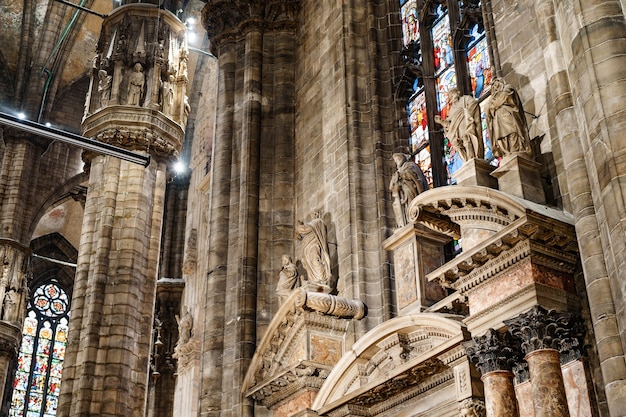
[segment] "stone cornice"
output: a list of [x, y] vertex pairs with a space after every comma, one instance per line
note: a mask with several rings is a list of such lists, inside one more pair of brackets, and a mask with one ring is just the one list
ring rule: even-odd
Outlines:
[[266, 407], [271, 409], [292, 398], [304, 390], [309, 389], [319, 390], [324, 381], [330, 372], [333, 366], [325, 366], [308, 361], [301, 361], [255, 386], [246, 393], [246, 396], [260, 402]]
[[[571, 274], [576, 270], [578, 257], [574, 231], [571, 225], [559, 225], [554, 222], [537, 215], [529, 215], [517, 220], [501, 230], [472, 250], [464, 252], [451, 261], [427, 275], [428, 281], [436, 281], [444, 286], [449, 287], [464, 293], [483, 282], [494, 276], [525, 258], [530, 257], [533, 263], [545, 266], [554, 270]], [[542, 225], [542, 221], [547, 221], [547, 225]]]

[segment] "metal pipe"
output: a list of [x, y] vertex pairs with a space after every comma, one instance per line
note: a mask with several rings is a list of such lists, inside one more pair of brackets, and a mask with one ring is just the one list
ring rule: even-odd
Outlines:
[[65, 0], [54, 0], [56, 1], [64, 4], [81, 10], [91, 14], [95, 15], [104, 19], [108, 17], [108, 15], [101, 14], [96, 12], [81, 5], [74, 4]]
[[79, 147], [102, 154], [112, 156], [130, 162], [140, 164], [147, 168], [150, 162], [150, 156], [137, 153], [92, 139], [51, 127], [46, 126], [29, 120], [20, 119], [14, 116], [0, 112], [0, 124], [4, 124], [24, 131]]

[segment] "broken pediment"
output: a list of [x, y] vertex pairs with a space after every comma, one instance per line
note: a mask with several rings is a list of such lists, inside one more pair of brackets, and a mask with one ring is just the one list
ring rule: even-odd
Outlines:
[[363, 318], [366, 312], [365, 305], [361, 302], [323, 293], [308, 292], [301, 288], [294, 291], [279, 310], [270, 324], [266, 333], [256, 350], [243, 385], [243, 391], [246, 395], [272, 409], [303, 394], [314, 395], [345, 351], [345, 336], [350, 320]]

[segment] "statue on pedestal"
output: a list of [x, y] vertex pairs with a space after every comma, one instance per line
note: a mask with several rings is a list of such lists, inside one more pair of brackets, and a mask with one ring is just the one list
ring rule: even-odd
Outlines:
[[296, 232], [301, 242], [301, 260], [303, 265], [307, 272], [309, 282], [311, 283], [329, 287], [331, 278], [330, 257], [328, 247], [326, 226], [324, 222], [321, 218], [321, 213], [316, 211], [312, 220], [306, 224], [300, 221], [296, 227]]
[[396, 220], [397, 226], [401, 227], [406, 225], [408, 221], [406, 211], [409, 203], [419, 194], [429, 188], [426, 179], [423, 173], [416, 163], [408, 155], [401, 153], [394, 153], [393, 158], [396, 163], [397, 170], [393, 175], [389, 187], [391, 191], [393, 199], [393, 207]]
[[127, 103], [129, 105], [141, 105], [140, 101], [144, 91], [145, 79], [143, 71], [143, 67], [140, 63], [136, 63], [134, 67], [133, 72], [130, 76], [129, 84], [128, 88]]
[[491, 84], [491, 97], [487, 111], [487, 122], [490, 136], [493, 146], [493, 153], [497, 156], [504, 157], [516, 153], [531, 154], [530, 138], [522, 104], [520, 99], [515, 89], [501, 78], [494, 78]]
[[454, 88], [449, 91], [449, 99], [452, 104], [449, 110], [448, 117], [444, 120], [438, 115], [435, 116], [435, 122], [443, 126], [445, 134], [459, 154], [462, 160], [465, 161], [476, 158], [484, 159], [484, 146], [482, 133], [480, 109], [478, 101], [471, 96], [467, 95], [461, 96], [459, 89]]

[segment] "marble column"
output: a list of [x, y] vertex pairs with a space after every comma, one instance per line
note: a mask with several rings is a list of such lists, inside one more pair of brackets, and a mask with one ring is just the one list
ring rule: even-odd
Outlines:
[[490, 328], [484, 336], [474, 337], [471, 341], [464, 343], [467, 354], [471, 362], [475, 364], [481, 373], [484, 385], [486, 417], [515, 417], [519, 415], [513, 382], [513, 375], [512, 368], [520, 356], [517, 344], [508, 333], [501, 333]]
[[510, 333], [521, 340], [521, 347], [529, 366], [530, 379], [535, 413], [535, 417], [570, 417], [561, 365], [561, 350], [571, 351], [573, 346], [582, 346], [582, 338], [584, 334], [584, 328], [580, 319], [570, 313], [560, 313], [554, 310], [547, 310], [537, 305], [530, 310], [513, 319], [505, 321]]

